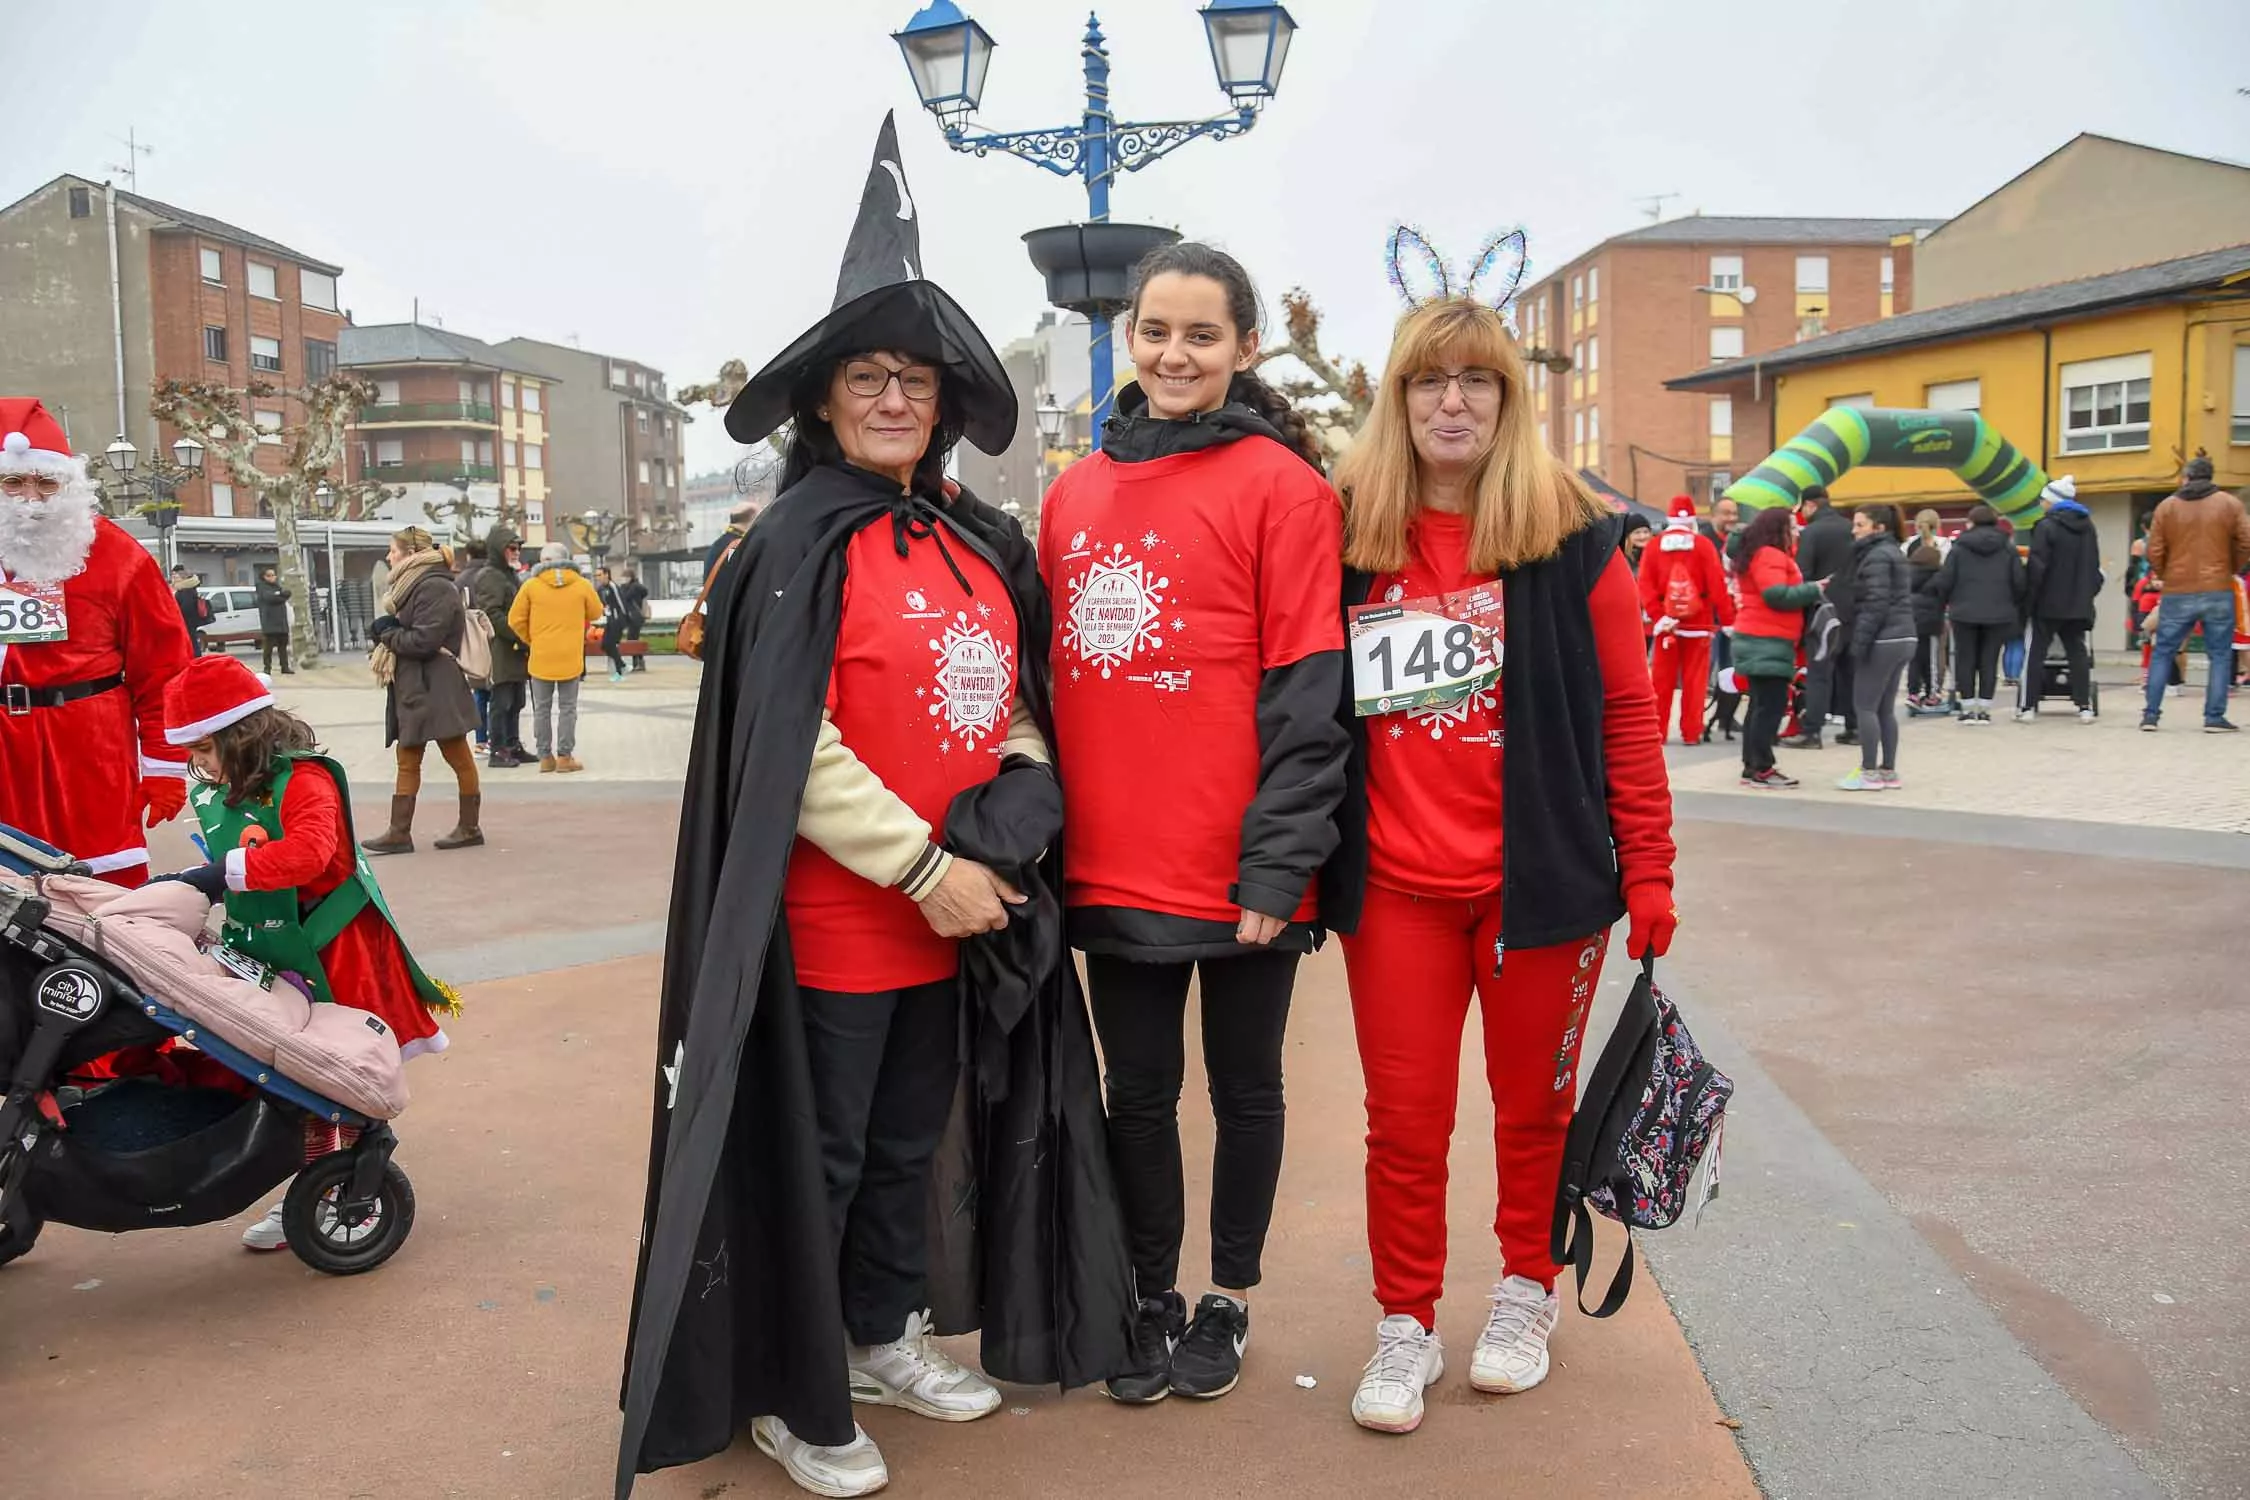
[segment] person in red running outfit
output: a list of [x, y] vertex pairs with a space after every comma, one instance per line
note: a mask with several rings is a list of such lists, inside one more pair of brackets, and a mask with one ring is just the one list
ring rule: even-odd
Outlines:
[[[1447, 1166], [1463, 1027], [1472, 996], [1481, 1004], [1487, 1076], [1494, 1104], [1501, 1276], [1472, 1359], [1471, 1385], [1486, 1392], [1524, 1391], [1545, 1379], [1558, 1303], [1548, 1234], [1583, 1036], [1613, 922], [1629, 914], [1631, 954], [1665, 953], [1675, 928], [1671, 810], [1656, 709], [1641, 646], [1639, 592], [1606, 508], [1542, 446], [1527, 402], [1524, 361], [1500, 313], [1471, 297], [1439, 296], [1401, 320], [1371, 416], [1338, 474], [1346, 511], [1344, 603], [1361, 633], [1388, 617], [1439, 619], [1436, 651], [1394, 638], [1393, 660], [1432, 662], [1469, 689], [1456, 698], [1387, 711], [1382, 656], [1353, 646], [1354, 685], [1342, 704], [1354, 741], [1338, 851], [1325, 874], [1322, 909], [1342, 939], [1368, 1105], [1367, 1216], [1376, 1294], [1384, 1315], [1352, 1412], [1362, 1427], [1412, 1432], [1445, 1365], [1433, 1321], [1445, 1270]], [[1480, 658], [1451, 671], [1457, 619], [1488, 622], [1491, 594], [1504, 604], [1495, 678]]]
[[[1333, 846], [1346, 745], [1333, 708], [1344, 677], [1338, 598], [1342, 518], [1301, 418], [1254, 374], [1260, 302], [1242, 266], [1211, 247], [1183, 242], [1153, 251], [1137, 268], [1129, 339], [1138, 379], [1121, 392], [1100, 452], [1068, 469], [1047, 494], [1039, 560], [1058, 618], [1053, 655], [1057, 758], [1065, 800], [1064, 870], [1069, 942], [1086, 953], [1086, 975], [1106, 1068], [1110, 1155], [1126, 1220], [1138, 1298], [1132, 1363], [1106, 1386], [1120, 1402], [1223, 1396], [1237, 1382], [1283, 1155], [1282, 1045], [1297, 963], [1315, 935], [1314, 878]], [[1175, 1285], [1186, 1217], [1177, 1112], [1183, 1077], [1185, 1007], [1191, 976], [1200, 982], [1202, 1044], [1216, 1127], [1210, 1213], [1212, 1290], [1189, 1312]]]
[[1653, 641], [1649, 662], [1661, 740], [1670, 717], [1673, 694], [1678, 691], [1681, 743], [1693, 746], [1701, 740], [1714, 634], [1734, 623], [1735, 607], [1717, 546], [1698, 531], [1693, 501], [1684, 494], [1670, 500], [1665, 530], [1644, 549], [1638, 567], [1639, 600], [1643, 614], [1652, 624]]

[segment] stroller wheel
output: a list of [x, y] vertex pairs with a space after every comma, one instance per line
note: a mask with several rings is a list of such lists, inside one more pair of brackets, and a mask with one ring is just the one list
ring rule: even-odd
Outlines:
[[368, 1217], [356, 1225], [346, 1223], [341, 1203], [348, 1194], [356, 1162], [352, 1151], [338, 1151], [309, 1164], [294, 1180], [284, 1201], [283, 1221], [288, 1246], [306, 1265], [330, 1275], [356, 1275], [378, 1268], [396, 1252], [410, 1234], [415, 1214], [415, 1199], [409, 1179], [394, 1162], [387, 1162]]

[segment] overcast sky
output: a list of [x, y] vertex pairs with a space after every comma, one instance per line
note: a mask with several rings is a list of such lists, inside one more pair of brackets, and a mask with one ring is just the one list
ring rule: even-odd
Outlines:
[[[1017, 238], [1027, 229], [1085, 216], [1083, 186], [1009, 158], [955, 156], [920, 109], [891, 40], [919, 0], [536, 0], [404, 0], [265, 6], [76, 0], [10, 7], [9, 49], [52, 79], [10, 96], [17, 141], [0, 168], [0, 203], [67, 171], [103, 178], [129, 125], [156, 150], [140, 162], [143, 193], [230, 221], [346, 267], [342, 298], [361, 323], [403, 320], [418, 296], [425, 320], [491, 340], [519, 333], [635, 357], [686, 383], [739, 355], [754, 369], [825, 309], [880, 115], [898, 109], [907, 172], [922, 211], [926, 272], [961, 298], [997, 346], [1032, 327], [1044, 296]], [[1112, 214], [1220, 242], [1249, 264], [1269, 302], [1302, 283], [1328, 312], [1330, 350], [1375, 359], [1397, 308], [1380, 263], [1386, 229], [1401, 218], [1424, 227], [1457, 259], [1496, 227], [1527, 225], [1536, 275], [1644, 219], [1638, 199], [1674, 192], [1665, 213], [1949, 216], [2084, 129], [2198, 154], [2249, 160], [2250, 4], [2240, 0], [1703, 0], [1288, 0], [1300, 28], [1279, 96], [1247, 138], [1194, 144], [1117, 184]], [[964, 6], [997, 40], [981, 120], [994, 130], [1076, 121], [1083, 6], [1051, 0], [976, 0]], [[1197, 118], [1220, 108], [1194, 0], [1112, 0], [1103, 12], [1121, 121]], [[734, 450], [708, 411], [688, 430], [693, 469], [730, 461]]]

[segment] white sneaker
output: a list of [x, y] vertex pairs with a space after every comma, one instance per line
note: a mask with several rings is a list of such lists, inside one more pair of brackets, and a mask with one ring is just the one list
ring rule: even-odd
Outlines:
[[796, 1439], [778, 1417], [760, 1416], [750, 1426], [757, 1449], [780, 1464], [793, 1482], [810, 1493], [830, 1497], [856, 1497], [874, 1493], [888, 1486], [888, 1469], [874, 1441], [855, 1424], [853, 1442], [842, 1447], [822, 1447]]
[[288, 1248], [283, 1226], [284, 1204], [276, 1203], [263, 1218], [253, 1223], [242, 1235], [241, 1242], [247, 1249], [261, 1252], [276, 1251]]
[[1548, 1341], [1559, 1315], [1559, 1296], [1526, 1278], [1511, 1275], [1493, 1289], [1491, 1315], [1472, 1356], [1471, 1384], [1477, 1390], [1492, 1393], [1517, 1393], [1534, 1388], [1546, 1379], [1550, 1368]]
[[848, 1351], [851, 1398], [860, 1403], [900, 1407], [940, 1421], [970, 1421], [989, 1414], [1001, 1405], [1001, 1393], [982, 1376], [957, 1364], [932, 1343], [927, 1312], [910, 1315], [904, 1334], [895, 1342]]
[[1403, 1434], [1416, 1430], [1424, 1415], [1424, 1390], [1442, 1377], [1444, 1368], [1441, 1341], [1434, 1331], [1425, 1330], [1412, 1315], [1396, 1314], [1384, 1318], [1377, 1326], [1378, 1343], [1350, 1407], [1356, 1424], [1374, 1431]]
[[2080, 709], [2078, 716], [2081, 722], [2088, 723], [2096, 722], [2097, 718], [2096, 712], [2092, 708]]

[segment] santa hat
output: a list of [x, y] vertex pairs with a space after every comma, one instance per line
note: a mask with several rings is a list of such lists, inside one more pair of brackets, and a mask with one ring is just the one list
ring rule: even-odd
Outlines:
[[1693, 529], [1697, 515], [1693, 500], [1685, 494], [1673, 496], [1667, 507], [1667, 529], [1682, 530]]
[[173, 746], [188, 746], [275, 704], [269, 681], [226, 654], [196, 657], [167, 685], [165, 695], [166, 741]]
[[61, 427], [36, 397], [0, 397], [0, 474], [45, 474], [64, 479], [83, 477], [83, 466], [73, 453]]

